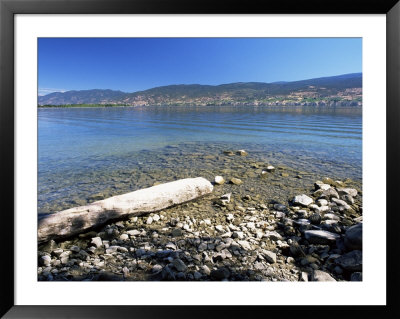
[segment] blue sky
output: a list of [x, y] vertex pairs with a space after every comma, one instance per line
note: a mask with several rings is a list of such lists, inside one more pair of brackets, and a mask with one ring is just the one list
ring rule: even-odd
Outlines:
[[236, 82], [262, 82], [291, 81], [350, 73], [362, 72], [362, 38], [356, 38], [39, 38], [38, 42], [39, 94], [44, 95], [56, 91], [98, 89], [109, 89], [133, 92], [158, 86], [174, 84], [209, 84], [213, 85]]

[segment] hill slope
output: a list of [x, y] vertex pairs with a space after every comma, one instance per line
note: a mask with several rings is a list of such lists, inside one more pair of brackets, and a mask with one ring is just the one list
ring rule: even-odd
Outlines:
[[244, 82], [216, 85], [201, 85], [197, 84], [185, 85], [168, 85], [131, 93], [109, 90], [94, 90], [72, 91], [52, 93], [38, 98], [38, 105], [90, 104], [103, 104], [141, 106], [156, 105], [324, 105], [328, 106], [335, 105], [343, 105], [360, 106], [362, 99], [362, 73], [350, 74], [297, 81], [268, 83], [256, 82]]

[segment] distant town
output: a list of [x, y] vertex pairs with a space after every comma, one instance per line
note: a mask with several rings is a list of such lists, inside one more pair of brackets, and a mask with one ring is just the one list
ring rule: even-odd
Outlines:
[[160, 106], [164, 105], [189, 106], [220, 106], [224, 105], [243, 106], [362, 106], [362, 73], [351, 74], [292, 82], [261, 83], [257, 82], [243, 82], [219, 85], [217, 86], [192, 84], [194, 85], [172, 85], [159, 87], [139, 92], [129, 93], [118, 91], [97, 89], [77, 91], [55, 92], [38, 98], [38, 106], [81, 106], [90, 105], [113, 106], [119, 105], [126, 106]]

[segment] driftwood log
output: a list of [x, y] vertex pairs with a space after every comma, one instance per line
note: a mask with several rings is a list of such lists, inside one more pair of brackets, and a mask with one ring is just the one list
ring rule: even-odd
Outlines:
[[86, 205], [69, 209], [52, 214], [40, 220], [38, 224], [38, 241], [39, 243], [58, 238], [66, 237], [78, 234], [94, 227], [102, 225], [108, 221], [128, 216], [136, 216], [161, 210], [174, 205], [189, 201], [212, 192], [213, 188], [212, 184], [203, 177], [183, 179], [116, 196], [115, 196]]

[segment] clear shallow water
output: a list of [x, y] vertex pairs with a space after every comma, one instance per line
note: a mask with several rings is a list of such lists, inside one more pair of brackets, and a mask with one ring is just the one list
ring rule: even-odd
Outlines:
[[362, 115], [360, 109], [268, 108], [262, 107], [169, 107], [137, 108], [118, 107], [114, 108], [38, 108], [38, 214], [52, 212], [93, 200], [93, 195], [102, 192], [107, 196], [150, 186], [156, 181], [167, 181], [176, 178], [202, 176], [211, 178], [217, 170], [223, 168], [225, 159], [219, 157], [223, 150], [247, 149], [255, 160], [285, 165], [320, 176], [347, 177], [361, 181], [362, 171]]

